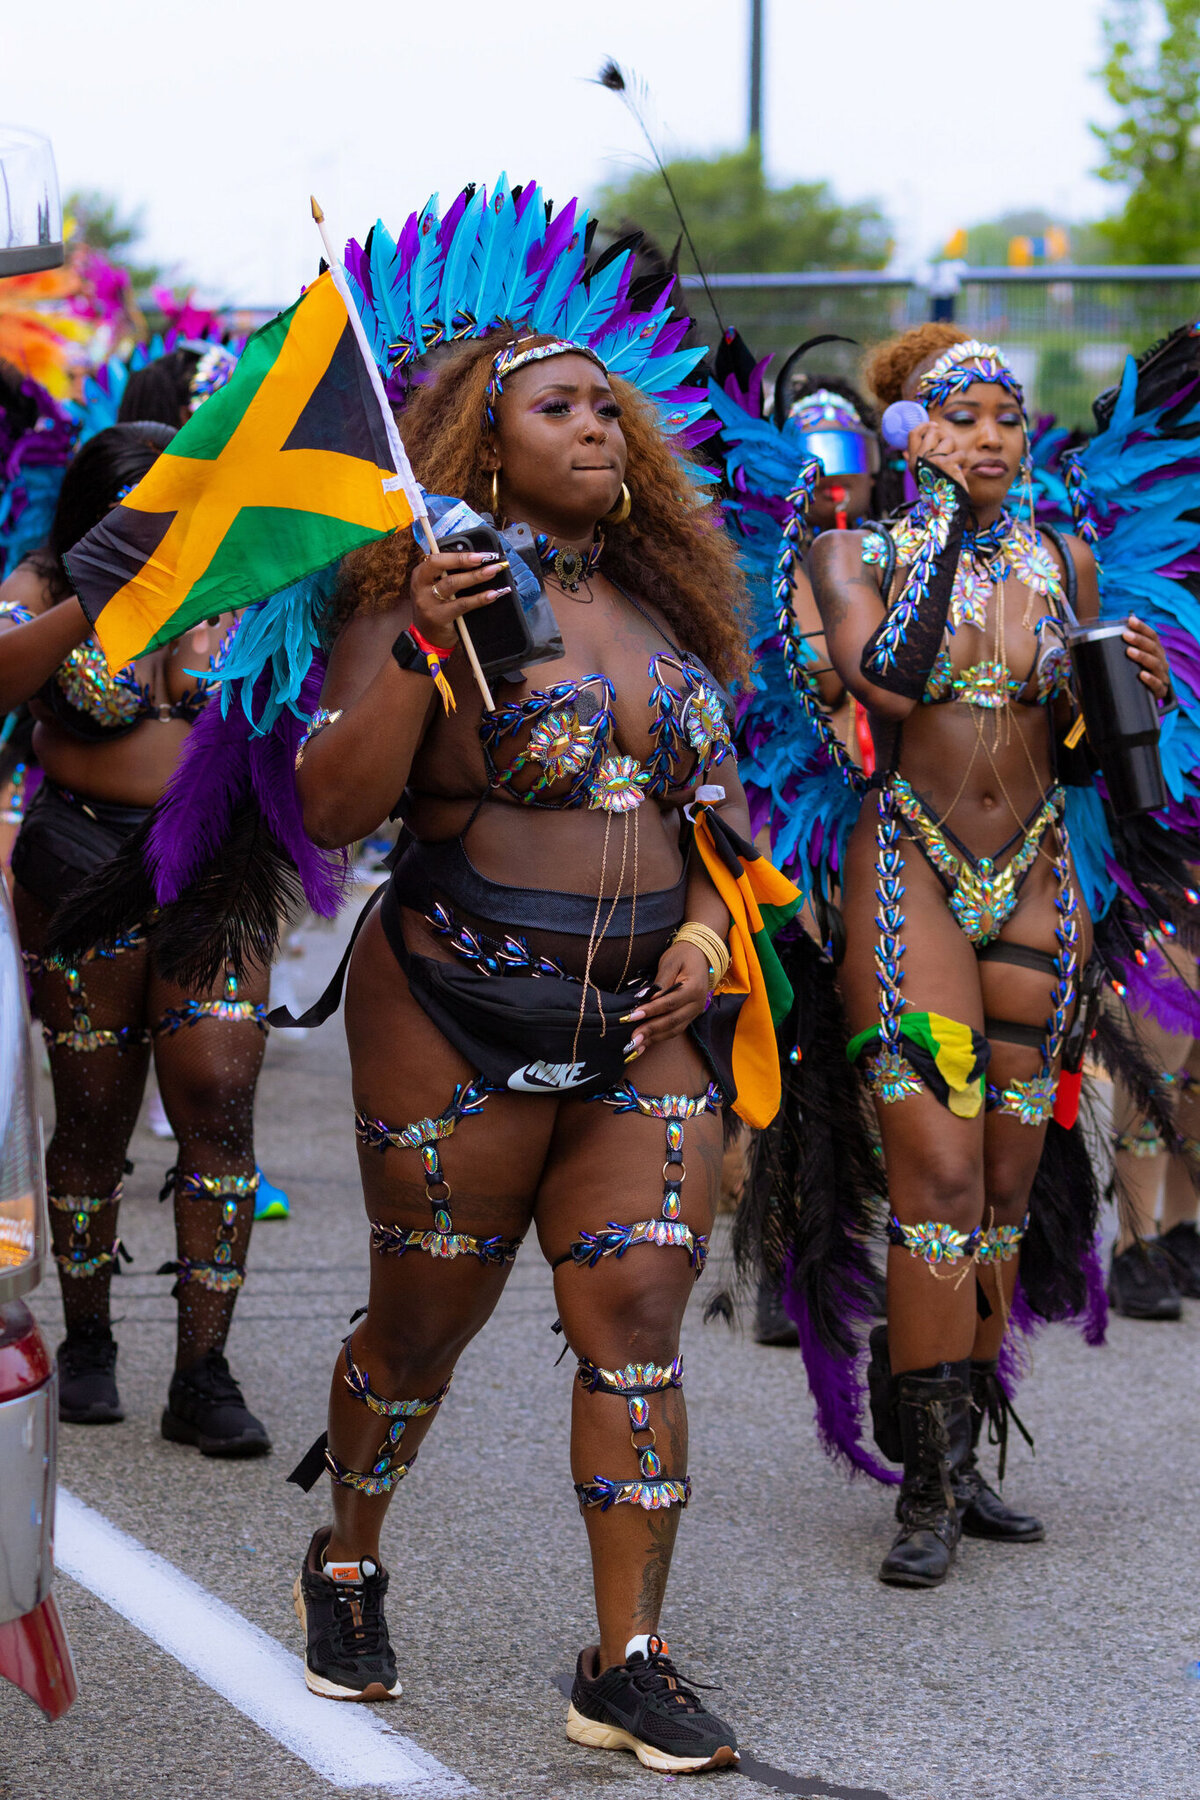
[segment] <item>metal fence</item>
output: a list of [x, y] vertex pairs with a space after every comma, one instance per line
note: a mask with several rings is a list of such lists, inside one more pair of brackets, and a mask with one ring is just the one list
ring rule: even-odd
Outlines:
[[[1031, 270], [967, 269], [960, 276], [956, 293], [939, 301], [940, 312], [973, 335], [1002, 344], [1024, 386], [1032, 414], [1054, 414], [1062, 425], [1090, 428], [1092, 399], [1118, 378], [1126, 355], [1143, 349], [1180, 323], [1200, 320], [1200, 267], [1078, 267], [1062, 265]], [[934, 315], [931, 292], [907, 278], [863, 272], [715, 276], [708, 281], [725, 327], [736, 327], [756, 356], [788, 351], [810, 334], [834, 330], [856, 339], [863, 349], [841, 344], [822, 346], [809, 358], [809, 367], [855, 379], [865, 347]], [[699, 279], [685, 276], [691, 310], [710, 342], [720, 328]]]

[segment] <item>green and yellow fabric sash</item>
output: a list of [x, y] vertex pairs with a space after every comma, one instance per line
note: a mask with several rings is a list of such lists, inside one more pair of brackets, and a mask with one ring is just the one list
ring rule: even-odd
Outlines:
[[695, 831], [694, 842], [706, 870], [731, 916], [727, 942], [732, 961], [718, 995], [744, 996], [733, 1036], [732, 1069], [736, 1089], [732, 1107], [752, 1128], [765, 1128], [777, 1115], [781, 1097], [780, 1052], [775, 1031], [793, 1007], [793, 990], [771, 940], [803, 905], [800, 891], [748, 842], [730, 828], [706, 802], [698, 802], [690, 809]]
[[[984, 1105], [984, 1076], [991, 1048], [986, 1038], [966, 1025], [938, 1013], [904, 1011], [899, 1020], [899, 1031], [904, 1040], [904, 1056], [934, 1096], [956, 1116], [974, 1119]], [[882, 1040], [880, 1026], [874, 1026], [851, 1037], [846, 1050], [848, 1060], [853, 1064]]]

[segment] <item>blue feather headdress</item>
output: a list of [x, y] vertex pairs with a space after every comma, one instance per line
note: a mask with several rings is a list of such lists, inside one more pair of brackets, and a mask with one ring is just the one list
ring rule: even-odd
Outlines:
[[611, 373], [630, 382], [655, 403], [662, 431], [690, 447], [712, 433], [705, 390], [686, 381], [705, 354], [702, 347], [681, 348], [691, 321], [671, 310], [672, 275], [643, 303], [636, 282], [636, 241], [623, 240], [588, 262], [595, 226], [575, 198], [556, 213], [536, 182], [510, 189], [503, 174], [490, 194], [483, 186], [464, 188], [442, 218], [436, 195], [408, 218], [396, 239], [378, 222], [362, 246], [352, 239], [344, 253], [350, 283], [378, 364], [395, 399], [404, 399], [415, 363], [442, 344], [483, 336], [504, 324], [523, 334], [545, 335], [586, 346]]

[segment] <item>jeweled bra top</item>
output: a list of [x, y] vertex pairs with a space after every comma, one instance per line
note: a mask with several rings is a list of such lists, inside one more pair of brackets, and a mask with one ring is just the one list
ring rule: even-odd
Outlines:
[[[103, 652], [92, 637], [71, 651], [37, 695], [58, 724], [77, 738], [91, 740], [123, 736], [147, 718], [194, 720], [207, 701], [212, 683], [206, 676], [197, 676], [197, 685], [173, 702], [155, 703], [148, 686], [139, 683], [132, 664], [112, 675]], [[16, 602], [0, 604], [0, 615], [20, 624], [30, 622], [35, 615]]]
[[[594, 674], [531, 693], [527, 698], [484, 715], [480, 729], [490, 785], [523, 805], [554, 809], [585, 808], [611, 813], [632, 811], [648, 796], [658, 797], [693, 786], [733, 752], [726, 703], [705, 670], [682, 653], [657, 652], [649, 660], [652, 753], [644, 762], [622, 753], [614, 741], [615, 687], [606, 676]], [[528, 738], [507, 763], [500, 760], [502, 745], [528, 729]], [[533, 779], [517, 784], [528, 773]], [[564, 783], [556, 795], [549, 791]]]
[[[1035, 530], [1006, 513], [987, 531], [966, 534], [952, 589], [947, 632], [922, 695], [922, 705], [956, 702], [993, 711], [1015, 702], [1045, 706], [1070, 687], [1070, 658], [1063, 631], [1064, 590], [1057, 566]], [[1011, 575], [1048, 602], [1053, 610], [1035, 621], [1038, 646], [1032, 669], [1022, 679], [992, 658], [958, 671], [953, 667], [949, 639], [964, 622], [982, 631], [987, 625], [988, 602], [995, 587]], [[909, 516], [887, 525], [898, 567], [911, 563], [922, 541], [921, 522]], [[864, 534], [862, 549], [863, 563], [882, 565], [889, 559], [881, 528]]]

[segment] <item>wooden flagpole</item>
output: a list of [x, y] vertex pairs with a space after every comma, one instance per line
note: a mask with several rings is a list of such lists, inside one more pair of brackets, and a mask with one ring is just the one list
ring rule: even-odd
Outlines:
[[[320, 233], [332, 279], [344, 303], [379, 405], [397, 474], [386, 486], [401, 488], [424, 538], [428, 554], [437, 554], [437, 544], [420, 486], [416, 481], [354, 299], [349, 287], [341, 260], [334, 252], [325, 223], [325, 214], [313, 195], [311, 199], [312, 215]], [[454, 623], [487, 712], [495, 711], [494, 699], [464, 619], [460, 614]]]

